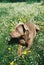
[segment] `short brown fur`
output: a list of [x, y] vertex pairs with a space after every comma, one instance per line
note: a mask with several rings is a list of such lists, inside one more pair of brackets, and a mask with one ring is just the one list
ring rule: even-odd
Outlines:
[[33, 43], [33, 39], [35, 38], [36, 34], [36, 32], [40, 30], [40, 28], [38, 26], [31, 22], [27, 23], [24, 23], [26, 24], [22, 23], [18, 24], [14, 30], [14, 32], [13, 30], [10, 34], [12, 39], [13, 38], [19, 38], [18, 53], [19, 56], [22, 52], [20, 51], [22, 51], [22, 47], [23, 45], [27, 45], [26, 51], [27, 50], [29, 50]]

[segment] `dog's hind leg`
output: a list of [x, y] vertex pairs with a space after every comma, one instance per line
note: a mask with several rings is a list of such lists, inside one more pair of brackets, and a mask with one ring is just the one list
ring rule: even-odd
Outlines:
[[26, 50], [28, 51], [31, 47], [33, 43], [33, 40], [31, 39], [27, 41], [27, 43], [28, 45]]

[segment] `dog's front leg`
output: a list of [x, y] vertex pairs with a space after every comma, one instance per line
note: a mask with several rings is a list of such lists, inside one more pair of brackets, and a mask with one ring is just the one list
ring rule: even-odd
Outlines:
[[18, 46], [18, 55], [21, 55], [22, 47], [22, 45], [20, 43]]

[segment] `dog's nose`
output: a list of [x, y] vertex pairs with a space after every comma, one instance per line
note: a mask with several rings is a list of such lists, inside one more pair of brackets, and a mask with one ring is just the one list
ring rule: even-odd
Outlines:
[[10, 33], [10, 37], [14, 38], [15, 36], [15, 32], [14, 31]]

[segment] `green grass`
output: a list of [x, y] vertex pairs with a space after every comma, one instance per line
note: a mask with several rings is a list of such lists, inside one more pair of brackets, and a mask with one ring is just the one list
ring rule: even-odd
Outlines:
[[[0, 65], [10, 65], [11, 62], [14, 61], [14, 65], [44, 65], [44, 6], [42, 5], [41, 4], [41, 3], [28, 4], [21, 2], [23, 3], [0, 3]], [[9, 39], [9, 37], [10, 32], [14, 29], [15, 25], [18, 25], [16, 24], [20, 22], [24, 22], [24, 23], [29, 21], [31, 21], [39, 25], [40, 29], [40, 30], [37, 34], [36, 38], [35, 38], [32, 46], [30, 50], [31, 50], [31, 52], [26, 54], [27, 55], [23, 55], [20, 57], [17, 56], [17, 51], [18, 45], [17, 44], [15, 45], [8, 45], [7, 41], [6, 41], [8, 37]], [[10, 50], [7, 49], [10, 48]]]

